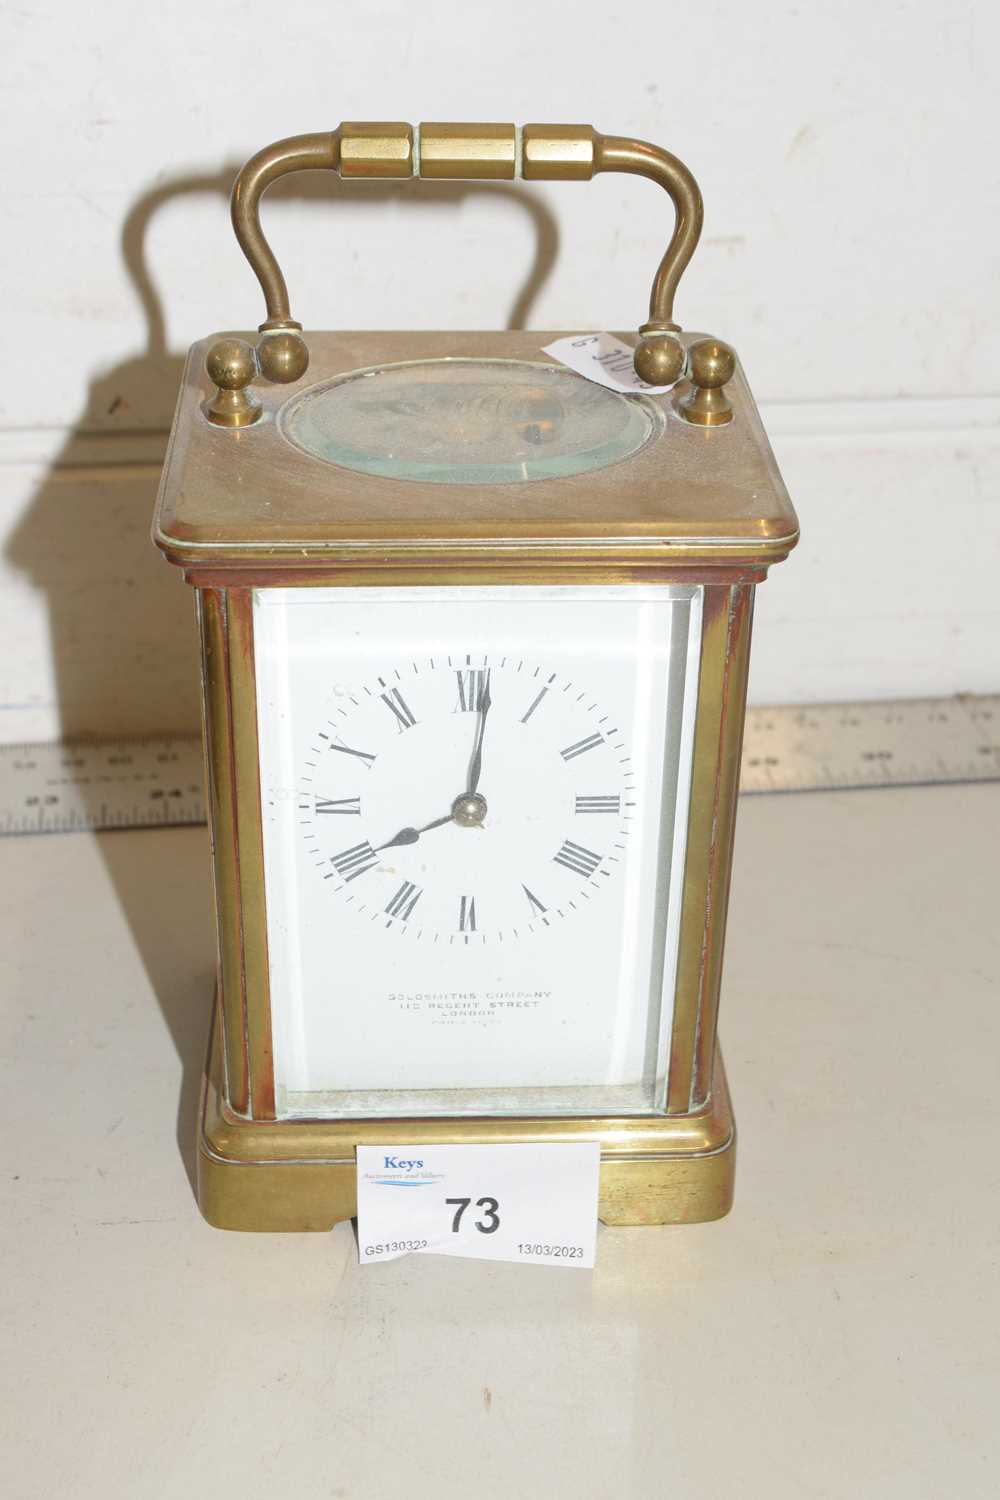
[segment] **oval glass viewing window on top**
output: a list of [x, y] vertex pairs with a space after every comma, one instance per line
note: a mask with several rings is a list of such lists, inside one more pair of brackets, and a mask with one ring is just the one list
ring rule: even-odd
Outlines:
[[283, 436], [308, 454], [345, 469], [397, 479], [465, 485], [521, 482], [590, 472], [629, 458], [662, 429], [662, 417], [657, 407], [644, 397], [620, 395], [556, 365], [501, 360], [447, 359], [393, 364], [355, 372], [306, 391], [290, 401], [278, 419]]

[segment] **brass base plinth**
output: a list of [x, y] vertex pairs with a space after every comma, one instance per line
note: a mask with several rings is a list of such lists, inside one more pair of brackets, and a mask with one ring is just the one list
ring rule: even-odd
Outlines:
[[735, 1130], [721, 1058], [717, 1055], [711, 1104], [698, 1114], [644, 1117], [641, 1139], [615, 1119], [585, 1120], [432, 1119], [322, 1122], [248, 1120], [229, 1111], [223, 1099], [221, 1038], [217, 1005], [201, 1103], [198, 1145], [198, 1199], [204, 1218], [216, 1228], [249, 1231], [325, 1231], [356, 1214], [355, 1144], [516, 1142], [537, 1138], [550, 1141], [600, 1138], [602, 1145], [599, 1216], [604, 1224], [620, 1226], [702, 1222], [722, 1217], [732, 1205], [735, 1158]]

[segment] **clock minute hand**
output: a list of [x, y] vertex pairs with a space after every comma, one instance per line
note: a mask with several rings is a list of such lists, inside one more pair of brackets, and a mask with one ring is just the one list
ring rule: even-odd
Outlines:
[[382, 845], [377, 847], [375, 852], [381, 852], [386, 849], [402, 846], [411, 845], [417, 842], [423, 833], [452, 821], [452, 813], [434, 820], [419, 828], [409, 827], [404, 827], [391, 839]]
[[479, 706], [479, 713], [475, 743], [469, 767], [466, 796], [471, 797], [476, 794], [481, 776], [483, 743], [487, 717], [491, 705], [490, 684], [490, 673], [487, 671]]

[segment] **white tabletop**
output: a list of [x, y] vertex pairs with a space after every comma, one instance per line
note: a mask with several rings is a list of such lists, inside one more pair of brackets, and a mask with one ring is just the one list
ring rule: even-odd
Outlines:
[[1, 1275], [5, 1492], [22, 1500], [46, 1497], [318, 1497], [606, 1500], [843, 1497], [879, 1500], [996, 1496], [1000, 1483], [996, 1414], [1000, 1385], [998, 1058], [1000, 1054], [997, 786], [745, 799], [741, 811], [721, 1028], [741, 1137], [735, 1211], [719, 1224], [680, 1228], [600, 1229], [595, 1272], [422, 1257], [360, 1268], [350, 1224], [328, 1235], [258, 1236], [213, 1232], [200, 1219], [191, 1190], [192, 1135], [212, 985], [213, 943], [204, 829], [0, 840], [4, 1186]]

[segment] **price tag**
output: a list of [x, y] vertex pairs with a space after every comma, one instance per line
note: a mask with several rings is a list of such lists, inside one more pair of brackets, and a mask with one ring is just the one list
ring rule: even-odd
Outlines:
[[600, 1149], [597, 1141], [565, 1144], [402, 1146], [358, 1146], [357, 1157], [358, 1238], [361, 1264], [394, 1259], [414, 1252], [592, 1269], [595, 1257]]
[[543, 351], [584, 377], [620, 393], [630, 394], [643, 393], [656, 395], [664, 393], [673, 387], [647, 384], [636, 374], [633, 365], [634, 349], [609, 333], [579, 334], [560, 339], [545, 347]]

